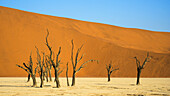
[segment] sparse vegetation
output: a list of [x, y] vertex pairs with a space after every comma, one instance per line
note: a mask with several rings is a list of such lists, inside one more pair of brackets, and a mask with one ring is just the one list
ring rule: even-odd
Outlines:
[[59, 77], [60, 73], [63, 71], [62, 69], [61, 72], [59, 67], [61, 63], [61, 59], [60, 61], [59, 56], [61, 52], [61, 47], [59, 47], [58, 53], [56, 55], [56, 64], [52, 58], [52, 54], [53, 52], [51, 48], [53, 48], [49, 45], [48, 41], [48, 37], [49, 33], [47, 28], [46, 44], [50, 52], [50, 56], [48, 56], [48, 60], [49, 59], [52, 66], [53, 66], [55, 74], [54, 72], [55, 76], [55, 80], [57, 89], [58, 88], [60, 87]]
[[45, 60], [44, 69], [45, 67], [44, 73], [46, 80], [46, 82], [50, 81], [48, 79], [48, 73], [49, 71], [48, 66], [48, 62], [46, 57], [45, 56]]
[[149, 52], [147, 52], [147, 56], [144, 61], [142, 65], [140, 65], [140, 61], [136, 58], [138, 57], [133, 57], [136, 59], [137, 73], [137, 80], [136, 85], [139, 85], [140, 83], [139, 79], [140, 81], [140, 77], [142, 69], [144, 69], [145, 64], [148, 62], [151, 62], [149, 60], [152, 58], [149, 56]]
[[[52, 65], [49, 59], [48, 58], [47, 54], [45, 60], [45, 66], [44, 64], [45, 68], [45, 73], [47, 83], [49, 81], [52, 81], [51, 73]], [[49, 80], [48, 79], [49, 76]], [[54, 60], [54, 59], [53, 58], [53, 60]]]
[[108, 82], [110, 82], [110, 77], [113, 71], [119, 70], [119, 68], [113, 69], [112, 61], [109, 62], [111, 63], [107, 65], [106, 63], [106, 67], [108, 75]]
[[43, 59], [41, 63], [41, 56], [40, 56], [38, 48], [36, 46], [37, 52], [37, 64], [39, 67], [38, 66], [38, 71], [40, 78], [41, 82], [40, 87], [42, 88], [43, 87], [44, 75], [44, 70], [43, 72], [44, 65], [44, 61], [45, 53], [43, 53]]
[[[31, 75], [33, 82], [33, 85], [32, 85], [34, 87], [36, 86], [37, 82], [36, 82], [36, 79], [35, 76], [36, 76], [36, 72], [37, 72], [38, 64], [34, 70], [34, 72], [33, 72], [33, 62], [32, 62], [32, 58], [30, 53], [29, 64], [26, 65], [25, 63], [23, 63], [24, 67], [23, 66], [17, 65], [19, 67], [26, 71], [27, 73]], [[26, 67], [24, 68], [24, 67]]]
[[31, 81], [30, 80], [30, 74], [28, 72], [28, 78], [27, 82]]
[[67, 66], [66, 73], [67, 85], [68, 86], [69, 86], [69, 82], [68, 75], [68, 61], [66, 65]]
[[71, 87], [72, 86], [76, 85], [75, 84], [75, 76], [77, 72], [79, 72], [83, 67], [84, 69], [84, 65], [89, 62], [97, 61], [98, 62], [97, 60], [93, 60], [93, 59], [86, 61], [82, 64], [81, 65], [79, 68], [76, 68], [78, 64], [82, 59], [84, 55], [84, 53], [78, 60], [79, 54], [83, 46], [82, 44], [80, 48], [79, 47], [76, 53], [75, 60], [73, 56], [74, 44], [72, 39], [71, 41], [72, 47], [71, 54], [71, 58], [73, 69], [72, 83]]

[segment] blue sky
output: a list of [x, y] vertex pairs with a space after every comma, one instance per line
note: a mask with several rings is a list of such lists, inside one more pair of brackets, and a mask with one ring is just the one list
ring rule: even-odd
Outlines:
[[0, 6], [2, 6], [23, 10], [38, 13], [56, 16], [63, 17], [71, 18], [86, 21], [102, 23], [119, 26], [131, 28], [137, 28], [150, 30], [157, 31], [161, 31], [170, 32], [170, 0], [0, 0]]

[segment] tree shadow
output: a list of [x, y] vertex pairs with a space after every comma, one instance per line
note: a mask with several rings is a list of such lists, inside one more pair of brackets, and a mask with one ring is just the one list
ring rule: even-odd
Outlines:
[[[35, 88], [44, 88], [51, 87], [51, 85], [43, 85], [43, 87], [36, 86]], [[56, 86], [56, 88], [57, 88], [57, 87]]]
[[42, 85], [45, 87], [51, 87], [51, 85]]
[[95, 83], [95, 85], [109, 85], [111, 84], [101, 83]]
[[127, 94], [127, 96], [144, 96], [146, 95], [140, 94]]
[[22, 86], [10, 85], [0, 85], [0, 87], [32, 87], [30, 86]]
[[135, 86], [137, 84], [130, 84], [130, 86]]

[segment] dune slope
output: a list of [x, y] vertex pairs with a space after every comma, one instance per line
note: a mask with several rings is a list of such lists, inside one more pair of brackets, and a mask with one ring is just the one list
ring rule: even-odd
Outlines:
[[[129, 28], [125, 28], [116, 26], [97, 23], [76, 20], [67, 18], [57, 17], [39, 14], [8, 8], [0, 6], [0, 62], [0, 76], [26, 76], [26, 72], [16, 67], [16, 64], [21, 64], [24, 62], [28, 63], [30, 52], [32, 52], [34, 64], [36, 64], [36, 51], [35, 47], [36, 45], [39, 49], [49, 55], [49, 52], [45, 44], [46, 31], [48, 27], [50, 33], [49, 38], [49, 42], [54, 52], [57, 53], [59, 45], [62, 49], [61, 56], [62, 68], [66, 68], [66, 63], [69, 62], [69, 76], [71, 76], [72, 68], [70, 59], [71, 55], [71, 40], [74, 39], [75, 48], [80, 47], [82, 43], [84, 46], [82, 49], [81, 54], [86, 53], [81, 63], [89, 59], [94, 59], [99, 60], [99, 64], [95, 63], [90, 63], [77, 74], [77, 76], [88, 77], [107, 77], [105, 66], [107, 64], [112, 60], [115, 67], [119, 67], [121, 70], [113, 72], [112, 76], [121, 77], [136, 77], [136, 66], [134, 56], [136, 56], [143, 62], [148, 51], [153, 58], [146, 66], [141, 75], [143, 77], [170, 77], [170, 40], [170, 33], [166, 32], [155, 32], [146, 30]], [[60, 75], [65, 77], [65, 71]], [[74, 52], [77, 50], [76, 48]]]

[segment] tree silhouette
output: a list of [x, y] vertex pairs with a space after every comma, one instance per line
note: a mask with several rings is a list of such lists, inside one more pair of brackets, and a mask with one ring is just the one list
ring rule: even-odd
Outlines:
[[52, 58], [52, 54], [53, 52], [48, 42], [48, 37], [49, 33], [47, 28], [46, 44], [50, 52], [50, 56], [47, 56], [50, 61], [51, 65], [53, 66], [55, 74], [54, 72], [55, 76], [55, 80], [57, 89], [58, 88], [60, 87], [59, 76], [63, 70], [60, 71], [59, 65], [61, 64], [61, 59], [60, 61], [59, 56], [61, 52], [61, 47], [59, 47], [58, 53], [56, 55], [56, 64]]
[[40, 86], [42, 89], [44, 82], [43, 83], [44, 80], [44, 73], [43, 69], [44, 67], [44, 63], [45, 53], [43, 53], [43, 60], [41, 62], [41, 56], [40, 56], [38, 48], [36, 46], [37, 52], [37, 64], [39, 67], [38, 66], [39, 71], [38, 71], [40, 78], [41, 82]]
[[78, 64], [82, 59], [84, 55], [84, 53], [78, 60], [79, 54], [80, 53], [82, 46], [83, 48], [83, 44], [80, 48], [79, 47], [76, 53], [75, 60], [74, 60], [73, 56], [74, 44], [72, 39], [71, 41], [72, 45], [71, 58], [73, 69], [72, 83], [71, 87], [72, 86], [76, 85], [75, 84], [75, 76], [77, 72], [79, 72], [83, 67], [84, 69], [84, 65], [89, 62], [97, 61], [98, 62], [97, 60], [93, 60], [93, 59], [86, 61], [82, 64], [81, 65], [79, 68], [76, 68]]
[[136, 58], [138, 57], [133, 57], [136, 59], [137, 71], [137, 80], [136, 85], [140, 84], [140, 81], [139, 81], [142, 69], [144, 69], [145, 64], [148, 62], [151, 62], [149, 60], [152, 58], [149, 56], [149, 52], [147, 52], [147, 56], [144, 61], [142, 65], [140, 65], [140, 61]]
[[67, 65], [66, 73], [67, 85], [68, 86], [69, 86], [69, 82], [68, 75], [68, 61], [66, 65]]
[[110, 75], [111, 75], [113, 71], [119, 70], [119, 68], [113, 69], [112, 61], [111, 60], [110, 64], [107, 65], [106, 63], [106, 67], [108, 75], [108, 82], [110, 82]]
[[[33, 73], [33, 62], [32, 62], [32, 58], [30, 53], [29, 64], [26, 65], [25, 63], [23, 63], [24, 67], [17, 64], [15, 65], [18, 66], [19, 68], [21, 68], [26, 71], [27, 73], [31, 75], [33, 81], [33, 85], [32, 86], [35, 87], [36, 86], [36, 78], [35, 78], [35, 75], [36, 75], [37, 69], [38, 68], [38, 65], [36, 67]], [[25, 68], [24, 67], [25, 67]]]
[[30, 74], [28, 72], [28, 78], [27, 82], [31, 81], [30, 80]]

